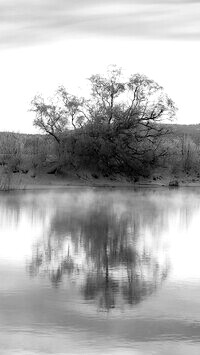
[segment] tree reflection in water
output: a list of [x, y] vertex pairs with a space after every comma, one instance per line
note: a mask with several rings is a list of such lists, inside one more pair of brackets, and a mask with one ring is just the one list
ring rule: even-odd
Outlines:
[[141, 235], [141, 224], [137, 213], [132, 209], [120, 209], [120, 207], [118, 212], [113, 206], [112, 200], [104, 202], [96, 200], [86, 212], [73, 208], [65, 212], [59, 210], [52, 219], [50, 229], [47, 236], [36, 245], [34, 247], [32, 260], [27, 267], [31, 276], [43, 273], [48, 275], [53, 285], [57, 287], [67, 277], [75, 282], [85, 300], [96, 302], [100, 310], [108, 310], [112, 308], [123, 306], [124, 304], [135, 305], [153, 293], [162, 283], [168, 274], [169, 268], [166, 260], [159, 263], [157, 259], [157, 255], [153, 248], [146, 245], [144, 235]]

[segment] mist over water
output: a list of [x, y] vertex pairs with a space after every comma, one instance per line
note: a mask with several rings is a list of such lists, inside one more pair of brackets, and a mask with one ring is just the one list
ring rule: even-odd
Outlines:
[[169, 354], [198, 354], [200, 335], [200, 272], [198, 227], [200, 214], [200, 189], [177, 190], [159, 189], [78, 189], [32, 192], [17, 192], [1, 193], [0, 204], [0, 334], [0, 347], [3, 354], [75, 354], [79, 353], [96, 354]]

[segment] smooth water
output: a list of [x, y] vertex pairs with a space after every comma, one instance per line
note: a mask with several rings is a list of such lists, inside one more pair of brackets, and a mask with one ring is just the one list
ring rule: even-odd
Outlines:
[[31, 192], [0, 193], [0, 355], [67, 354], [126, 354], [141, 355], [152, 354], [195, 355], [200, 353], [200, 189], [175, 190], [159, 189], [143, 189], [135, 191], [128, 189], [77, 189]]

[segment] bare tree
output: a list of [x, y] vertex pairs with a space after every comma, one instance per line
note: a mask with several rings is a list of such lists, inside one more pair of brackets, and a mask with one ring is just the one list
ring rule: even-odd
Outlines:
[[44, 132], [52, 136], [57, 142], [59, 145], [61, 138], [61, 134], [67, 129], [68, 123], [68, 118], [65, 111], [61, 105], [59, 105], [59, 102], [54, 102], [56, 101], [52, 99], [47, 103], [46, 103], [43, 97], [39, 95], [35, 96], [31, 103], [31, 111], [35, 112], [36, 116], [33, 123], [34, 125]]
[[110, 125], [112, 123], [115, 117], [116, 105], [117, 98], [125, 91], [125, 83], [121, 79], [121, 69], [114, 66], [108, 66], [107, 77], [102, 76], [98, 74], [92, 75], [89, 79], [91, 84], [92, 94], [92, 98], [90, 101], [90, 109], [89, 111], [93, 118], [97, 117], [101, 117], [102, 120]]
[[62, 149], [58, 149], [65, 151], [65, 156], [74, 155], [69, 159], [73, 165], [77, 154], [79, 155], [77, 161], [79, 166], [84, 161], [84, 157], [89, 162], [96, 165], [101, 170], [120, 172], [127, 170], [131, 175], [137, 164], [146, 161], [154, 162], [159, 148], [159, 155], [163, 157], [164, 151], [160, 148], [162, 144], [161, 138], [165, 136], [168, 131], [160, 124], [173, 119], [176, 113], [176, 107], [174, 103], [164, 91], [162, 87], [152, 80], [143, 75], [138, 74], [132, 75], [125, 80], [122, 75], [121, 69], [114, 66], [108, 68], [107, 76], [103, 76], [98, 74], [92, 75], [89, 79], [91, 86], [91, 94], [90, 99], [79, 98], [74, 95], [69, 94], [63, 86], [59, 87], [54, 98], [47, 104], [41, 96], [37, 96], [33, 99], [31, 110], [36, 113], [36, 117], [34, 121], [34, 125], [53, 137], [60, 147], [62, 142]]

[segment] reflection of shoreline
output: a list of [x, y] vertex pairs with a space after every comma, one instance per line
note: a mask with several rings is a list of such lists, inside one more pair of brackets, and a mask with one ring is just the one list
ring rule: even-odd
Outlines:
[[[3, 265], [0, 256], [0, 309], [2, 330], [1, 347], [5, 347], [8, 355], [15, 349], [20, 349], [26, 345], [25, 354], [30, 349], [67, 353], [73, 350], [88, 353], [88, 343], [90, 343], [90, 352], [95, 353], [95, 349], [102, 353], [113, 352], [118, 348], [120, 353], [124, 353], [123, 349], [139, 352], [160, 351], [161, 342], [166, 353], [185, 351], [188, 355], [192, 350], [198, 354], [200, 325], [199, 301], [200, 297], [199, 276], [200, 262], [198, 257], [199, 247], [199, 227], [200, 205], [199, 192], [182, 194], [178, 191], [166, 193], [154, 191], [126, 192], [96, 191], [92, 192], [76, 190], [71, 192], [33, 193], [24, 193], [0, 200], [0, 225], [1, 229], [0, 252], [7, 251], [13, 258], [7, 259], [8, 265]], [[27, 273], [21, 263], [27, 259], [22, 254], [23, 244], [27, 242], [33, 246], [31, 254], [27, 261]], [[30, 277], [29, 271], [30, 263], [38, 253], [38, 269], [35, 276]], [[9, 239], [2, 228], [2, 224], [12, 233]], [[50, 280], [53, 271], [53, 286]], [[173, 274], [177, 271], [176, 280]], [[18, 259], [21, 253], [20, 265]]]
[[[64, 211], [60, 209], [52, 219], [49, 232], [45, 239], [36, 245], [33, 251], [33, 257], [29, 265], [29, 275], [46, 274], [50, 278], [52, 285], [58, 287], [64, 278], [75, 282], [80, 289], [86, 301], [95, 301], [100, 309], [107, 309], [118, 307], [118, 303], [126, 303], [130, 305], [135, 305], [156, 291], [159, 286], [167, 277], [169, 268], [165, 261], [161, 266], [156, 257], [157, 249], [153, 251], [140, 243], [141, 235], [140, 231], [142, 227], [141, 212], [144, 204], [138, 201], [137, 207], [133, 209], [134, 204], [131, 200], [126, 203], [119, 200], [117, 204], [112, 193], [108, 197], [95, 194], [82, 196], [83, 200], [91, 199], [84, 210], [80, 209], [79, 199], [77, 195], [75, 200], [70, 200], [71, 204]], [[157, 216], [153, 208], [150, 216], [145, 216], [145, 225], [154, 223]]]
[[[73, 281], [82, 292], [82, 296], [88, 298], [92, 297], [87, 293], [93, 293], [93, 302], [102, 304], [100, 293], [102, 285], [108, 290], [106, 296], [111, 299], [109, 304], [118, 306], [118, 300], [121, 295], [122, 283], [126, 261], [132, 258], [129, 269], [134, 266], [133, 274], [138, 272], [131, 255], [136, 255], [137, 263], [142, 263], [144, 272], [146, 261], [142, 254], [150, 255], [151, 262], [151, 270], [157, 263], [162, 271], [168, 266], [166, 257], [172, 261], [172, 268], [170, 268], [170, 278], [182, 279], [192, 277], [199, 277], [197, 264], [198, 254], [198, 228], [200, 199], [199, 191], [169, 191], [147, 190], [138, 191], [124, 190], [115, 191], [105, 190], [73, 189], [69, 191], [31, 192], [2, 194], [0, 202], [0, 218], [1, 232], [0, 249], [6, 258], [16, 264], [27, 256], [27, 249], [33, 244], [37, 244], [34, 240], [38, 240], [38, 244], [33, 251], [33, 258], [38, 247], [37, 274], [48, 274], [53, 271], [52, 278], [55, 286], [65, 282]], [[71, 261], [67, 260], [68, 250], [66, 241], [70, 242], [70, 253]], [[188, 255], [194, 255], [187, 263]], [[108, 274], [106, 287], [106, 267]], [[91, 292], [91, 282], [93, 288]], [[87, 285], [86, 290], [83, 285]], [[147, 277], [145, 273], [145, 281]]]

